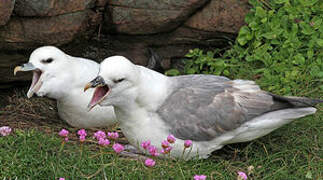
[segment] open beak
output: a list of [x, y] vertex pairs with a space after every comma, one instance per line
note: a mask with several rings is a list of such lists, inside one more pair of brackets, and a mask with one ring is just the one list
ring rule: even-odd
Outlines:
[[42, 74], [42, 72], [31, 63], [27, 63], [20, 66], [15, 67], [14, 71], [14, 75], [16, 75], [17, 72], [22, 71], [33, 71], [33, 74], [32, 83], [27, 93], [27, 97], [30, 98], [32, 97], [34, 93], [38, 92], [38, 91], [42, 85], [42, 81], [40, 81], [40, 78]]
[[90, 88], [95, 88], [95, 90], [93, 94], [92, 98], [88, 106], [89, 111], [93, 108], [98, 104], [103, 101], [105, 97], [109, 94], [110, 90], [109, 86], [106, 84], [105, 84], [104, 80], [101, 76], [97, 76], [96, 78], [87, 84], [86, 84], [84, 88], [84, 92], [88, 90]]
[[22, 64], [24, 65], [20, 66], [15, 67], [14, 71], [14, 75], [16, 75], [17, 72], [22, 71], [32, 71], [38, 69], [31, 63], [25, 63], [27, 64]]

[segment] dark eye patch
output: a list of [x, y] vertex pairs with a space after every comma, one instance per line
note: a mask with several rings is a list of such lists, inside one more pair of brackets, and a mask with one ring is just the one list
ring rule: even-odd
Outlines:
[[126, 79], [124, 78], [120, 78], [122, 79], [117, 79], [113, 80], [114, 83], [118, 83], [123, 81], [124, 80]]
[[45, 59], [41, 60], [41, 62], [47, 64], [52, 62], [53, 60], [53, 58], [47, 58], [49, 59]]

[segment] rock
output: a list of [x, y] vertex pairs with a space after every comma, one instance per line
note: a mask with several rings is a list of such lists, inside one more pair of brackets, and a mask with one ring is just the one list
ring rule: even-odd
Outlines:
[[8, 21], [9, 20], [12, 13], [13, 8], [14, 10], [15, 0], [1, 0], [0, 3], [0, 26], [5, 25]]
[[[0, 0], [0, 24], [6, 18], [7, 24], [0, 27], [0, 87], [6, 87], [2, 83], [10, 83], [30, 79], [30, 74], [18, 73], [17, 77], [13, 77], [13, 68], [17, 65], [27, 61], [30, 54], [35, 48], [45, 45], [57, 45], [67, 53], [76, 56], [86, 57], [101, 62], [104, 58], [114, 55], [124, 55], [137, 64], [146, 65], [149, 58], [146, 49], [151, 48], [163, 59], [162, 66], [166, 70], [175, 65], [180, 67], [180, 60], [190, 49], [197, 48], [208, 50], [227, 47], [229, 40], [233, 41], [239, 29], [244, 23], [244, 17], [249, 9], [247, 0], [157, 0], [153, 1], [149, 0], [44, 0], [17, 0], [15, 15], [8, 21], [11, 13], [3, 13], [3, 3], [13, 1]], [[102, 21], [102, 12], [106, 18]], [[101, 23], [103, 28], [101, 32]]]
[[101, 7], [105, 7], [108, 2], [108, 0], [97, 0], [96, 2], [96, 6]]
[[224, 0], [220, 1], [216, 0], [212, 0], [211, 2], [200, 11], [193, 15], [185, 24], [187, 26], [196, 29], [206, 31], [217, 32], [238, 33], [240, 27], [244, 25], [244, 18], [246, 14], [250, 8], [248, 4], [248, 0]]
[[18, 16], [53, 16], [70, 13], [72, 12], [83, 11], [83, 10], [95, 7], [96, 0], [16, 0], [16, 3], [14, 11]]
[[130, 0], [109, 0], [108, 10], [106, 13], [106, 29], [110, 31], [115, 31], [119, 33], [132, 34], [150, 34], [162, 32], [170, 31], [179, 26], [185, 19], [199, 8], [205, 4], [209, 0], [169, 0], [165, 1], [137, 0], [138, 1]]
[[[152, 48], [156, 53], [162, 57], [162, 67], [165, 69], [169, 69], [171, 60], [182, 58], [190, 49], [197, 48], [207, 49], [222, 48], [228, 46], [228, 42], [230, 39], [234, 39], [235, 35], [219, 32], [208, 32], [196, 30], [189, 28], [181, 27], [172, 32], [149, 35], [131, 35], [133, 36], [118, 34], [102, 34], [100, 38], [95, 38], [89, 41], [85, 44], [80, 44], [72, 47], [78, 50], [69, 51], [73, 54], [82, 54], [82, 57], [86, 57], [92, 59], [102, 60], [107, 57], [114, 55], [122, 55], [132, 60], [134, 63], [146, 66], [149, 56], [147, 52], [148, 48]], [[81, 53], [80, 53], [80, 49], [85, 50]]]
[[90, 29], [95, 30], [93, 27], [97, 25], [100, 21], [100, 16], [96, 13], [90, 10], [89, 10], [66, 14], [52, 17], [34, 18], [25, 18], [13, 17], [6, 26], [0, 27], [0, 48], [5, 49], [11, 50], [22, 49], [28, 49], [43, 45], [61, 45], [70, 42], [78, 36], [81, 36]]

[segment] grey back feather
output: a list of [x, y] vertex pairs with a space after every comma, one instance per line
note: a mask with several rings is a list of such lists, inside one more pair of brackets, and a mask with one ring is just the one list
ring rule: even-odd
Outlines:
[[205, 141], [210, 140], [228, 131], [235, 129], [244, 123], [264, 113], [294, 106], [288, 102], [278, 101], [274, 101], [272, 95], [262, 90], [252, 81], [235, 80], [233, 81], [225, 77], [205, 75], [188, 75], [175, 77], [171, 78], [174, 83], [172, 92], [158, 110], [158, 113], [169, 127], [171, 133], [176, 137], [182, 139], [188, 139], [196, 141]]

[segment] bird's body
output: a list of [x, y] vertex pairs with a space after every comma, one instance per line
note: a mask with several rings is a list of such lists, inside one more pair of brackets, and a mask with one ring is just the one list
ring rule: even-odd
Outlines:
[[[320, 102], [306, 98], [286, 97], [277, 96], [261, 90], [253, 81], [239, 80], [231, 80], [224, 77], [209, 75], [189, 75], [173, 77], [168, 77], [146, 68], [133, 64], [121, 56], [109, 57], [101, 63], [99, 75], [104, 81], [107, 91], [98, 102], [91, 101], [90, 106], [98, 104], [102, 106], [113, 105], [122, 131], [131, 144], [140, 148], [139, 144], [143, 141], [150, 140], [151, 144], [161, 149], [161, 143], [171, 133], [177, 138], [170, 155], [177, 158], [182, 156], [185, 140], [193, 140], [193, 146], [189, 153], [184, 156], [188, 159], [197, 156], [201, 158], [207, 158], [211, 152], [220, 148], [227, 144], [252, 140], [265, 135], [297, 118], [315, 113], [316, 109], [311, 107]], [[99, 98], [95, 92], [93, 97]], [[102, 90], [96, 88], [98, 92]]]
[[[40, 96], [46, 96], [57, 100], [58, 113], [61, 119], [62, 119], [72, 126], [80, 128], [101, 127], [105, 127], [116, 123], [116, 119], [113, 108], [112, 106], [104, 107], [98, 107], [89, 112], [87, 108], [87, 104], [91, 99], [93, 92], [83, 92], [84, 85], [98, 74], [99, 70], [99, 64], [93, 61], [88, 59], [70, 56], [66, 54], [57, 48], [52, 46], [45, 46], [35, 50], [31, 55], [29, 62], [23, 66], [18, 67], [18, 70], [25, 71], [29, 70], [33, 71], [33, 82], [27, 94], [28, 97], [32, 97], [34, 93]], [[29, 69], [25, 67], [30, 67]]]

